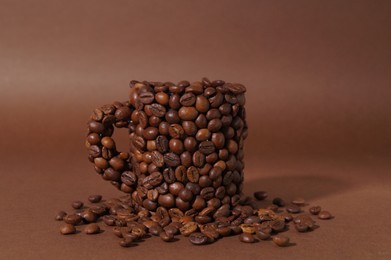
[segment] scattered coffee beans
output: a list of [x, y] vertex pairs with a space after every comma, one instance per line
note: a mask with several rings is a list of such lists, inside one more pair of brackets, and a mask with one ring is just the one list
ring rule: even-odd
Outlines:
[[332, 217], [331, 213], [327, 211], [323, 211], [325, 210], [321, 211], [320, 211], [318, 215], [318, 218], [322, 220], [324, 220], [331, 219]]
[[72, 203], [72, 207], [75, 209], [81, 209], [83, 206], [84, 205], [83, 202], [79, 201], [75, 201], [73, 202]]
[[97, 224], [93, 223], [90, 224], [89, 224], [85, 227], [84, 231], [85, 233], [90, 235], [91, 234], [98, 234], [100, 232], [100, 228]]
[[67, 213], [63, 211], [59, 211], [56, 216], [55, 219], [55, 220], [60, 221], [62, 221], [67, 214]]
[[313, 215], [318, 215], [321, 211], [321, 207], [319, 206], [313, 206], [309, 208], [309, 212]]
[[255, 199], [260, 200], [258, 201], [262, 200], [265, 200], [267, 197], [268, 196], [266, 192], [264, 191], [256, 191], [258, 192], [254, 192], [253, 197], [254, 195]]

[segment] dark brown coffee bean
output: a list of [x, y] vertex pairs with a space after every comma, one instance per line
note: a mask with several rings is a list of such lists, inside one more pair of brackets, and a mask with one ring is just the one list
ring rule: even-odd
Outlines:
[[181, 165], [177, 167], [175, 171], [175, 177], [178, 182], [185, 182], [185, 181], [187, 177], [187, 171], [185, 166]]
[[83, 207], [84, 206], [83, 202], [79, 201], [75, 201], [73, 202], [72, 203], [72, 207], [75, 209], [79, 209]]
[[225, 143], [225, 139], [224, 134], [223, 134], [220, 132], [216, 133], [213, 133], [211, 139], [211, 140], [217, 149], [221, 149], [224, 148]]
[[140, 150], [144, 149], [144, 148], [146, 144], [145, 140], [140, 136], [135, 136], [132, 141], [133, 145], [138, 149]]
[[286, 207], [286, 211], [289, 213], [296, 214], [301, 212], [301, 208], [298, 206], [294, 204], [288, 204]]
[[169, 97], [166, 93], [162, 92], [159, 92], [155, 94], [155, 98], [156, 102], [157, 102], [162, 105], [167, 105], [169, 102]]
[[103, 222], [108, 226], [114, 226], [115, 224], [116, 219], [112, 216], [110, 215], [106, 215], [102, 217]]
[[158, 206], [157, 203], [148, 199], [144, 199], [142, 203], [143, 207], [147, 209], [148, 210], [152, 211], [156, 210], [157, 206]]
[[173, 195], [178, 196], [180, 190], [184, 189], [184, 187], [183, 183], [179, 182], [175, 182], [169, 185], [169, 192]]
[[125, 165], [125, 164], [124, 160], [123, 160], [118, 157], [114, 157], [109, 160], [109, 164], [114, 170], [119, 171], [123, 169], [124, 169]]
[[163, 175], [159, 172], [154, 172], [148, 176], [144, 178], [143, 183], [143, 184], [145, 187], [150, 189], [159, 185], [160, 185], [163, 180]]
[[255, 199], [261, 201], [261, 200], [265, 200], [266, 199], [268, 195], [267, 192], [263, 191], [257, 191], [256, 193], [255, 191], [253, 195]]
[[93, 112], [92, 116], [91, 114], [91, 119], [95, 121], [100, 121], [102, 120], [104, 115], [103, 111], [99, 109], [95, 109]]
[[179, 155], [184, 151], [184, 147], [183, 142], [179, 139], [171, 139], [169, 142], [169, 147], [172, 153], [173, 151], [174, 153]]
[[215, 189], [212, 187], [206, 187], [201, 190], [200, 195], [206, 200], [208, 200], [214, 197], [214, 195]]
[[233, 83], [235, 84], [227, 84], [227, 87], [229, 91], [236, 95], [241, 94], [245, 92], [246, 92], [246, 87], [241, 84], [237, 83]]
[[169, 194], [160, 195], [158, 199], [159, 206], [160, 205], [164, 207], [169, 208], [170, 208], [174, 206], [175, 204], [175, 199], [173, 195], [169, 193]]
[[97, 205], [93, 206], [92, 205], [89, 209], [90, 211], [99, 216], [103, 215], [107, 213], [107, 210], [105, 206]]
[[273, 220], [271, 224], [271, 228], [276, 232], [280, 232], [284, 230], [286, 226], [284, 220]]
[[293, 200], [292, 199], [292, 204], [299, 206], [304, 206], [306, 202], [305, 202], [304, 198], [297, 198]]
[[175, 183], [175, 174], [172, 168], [165, 168], [163, 172], [163, 176], [166, 183], [167, 182], [169, 184], [173, 183], [174, 181]]
[[215, 151], [215, 147], [213, 143], [210, 141], [204, 141], [200, 143], [199, 148], [200, 152], [201, 152], [206, 155], [213, 153]]
[[193, 107], [181, 107], [178, 112], [179, 118], [182, 120], [186, 121], [191, 121], [196, 119], [198, 115], [198, 111]]
[[89, 210], [85, 210], [81, 215], [83, 219], [83, 222], [88, 223], [92, 223], [97, 221], [98, 217], [97, 215], [90, 210], [88, 209]]
[[183, 152], [180, 156], [181, 162], [182, 165], [186, 167], [190, 167], [192, 164], [192, 156], [190, 152], [186, 151], [187, 152]]
[[307, 232], [309, 229], [308, 225], [307, 225], [304, 223], [297, 223], [299, 224], [295, 224], [295, 229], [299, 232]]
[[166, 113], [165, 117], [166, 121], [170, 124], [175, 124], [180, 123], [180, 119], [177, 111], [172, 109], [171, 109]]
[[190, 221], [192, 222], [189, 222], [183, 225], [180, 229], [180, 233], [184, 236], [189, 236], [193, 233], [197, 231], [198, 227], [197, 223]]
[[189, 92], [187, 93], [186, 93], [180, 98], [180, 102], [182, 106], [189, 107], [194, 105], [196, 101], [196, 98], [194, 94]]
[[162, 231], [163, 233], [163, 228], [158, 225], [154, 225], [149, 228], [149, 233], [154, 236], [159, 236]]
[[196, 139], [199, 141], [204, 141], [208, 140], [211, 136], [211, 132], [206, 128], [202, 129], [200, 129], [196, 134]]
[[55, 220], [60, 221], [62, 221], [67, 214], [67, 213], [63, 211], [59, 211], [55, 217]]
[[63, 235], [75, 234], [76, 233], [76, 229], [73, 225], [69, 224], [63, 224], [60, 228], [60, 233]]
[[222, 123], [220, 119], [212, 119], [208, 124], [208, 130], [212, 132], [218, 132], [221, 128], [222, 127]]
[[166, 242], [172, 242], [174, 239], [174, 235], [170, 233], [166, 232], [164, 232], [164, 231], [159, 234], [159, 235], [162, 240]]
[[137, 175], [130, 171], [126, 171], [122, 173], [121, 177], [121, 181], [126, 184], [126, 185], [131, 186], [135, 184], [136, 184], [137, 180]]
[[157, 167], [161, 167], [163, 166], [165, 162], [165, 158], [164, 157], [161, 153], [157, 151], [154, 151], [151, 153], [152, 159], [153, 164], [157, 166]]
[[213, 108], [209, 110], [206, 114], [206, 116], [207, 120], [218, 119], [221, 117], [221, 114], [219, 110], [215, 108]]
[[148, 140], [152, 140], [156, 139], [156, 138], [158, 134], [158, 129], [154, 127], [147, 127], [143, 132], [143, 137]]
[[170, 125], [169, 129], [169, 133], [172, 138], [181, 139], [183, 138], [184, 134], [184, 130], [181, 125], [177, 124], [173, 124], [171, 125]]
[[197, 232], [196, 233], [192, 233], [189, 237], [189, 241], [194, 245], [203, 245], [207, 243], [208, 241], [208, 237], [203, 234], [204, 233]]
[[209, 109], [209, 102], [207, 98], [205, 96], [199, 95], [196, 99], [196, 104], [195, 106], [197, 110], [201, 113], [206, 113]]
[[221, 104], [222, 106], [223, 100], [224, 102], [224, 97], [222, 93], [218, 92], [217, 91], [216, 95], [213, 96], [209, 98], [210, 106], [213, 108], [218, 108]]
[[88, 135], [87, 138], [87, 142], [91, 144], [92, 145], [96, 145], [100, 143], [100, 136], [96, 133], [92, 133]]
[[164, 153], [168, 151], [168, 141], [167, 137], [166, 137], [162, 135], [161, 135], [156, 138], [156, 146], [157, 150], [161, 153]]
[[139, 94], [139, 99], [141, 103], [146, 104], [152, 104], [155, 98], [155, 95], [153, 93], [149, 92], [144, 92]]
[[196, 126], [201, 129], [204, 128], [206, 128], [208, 123], [208, 121], [204, 114], [200, 114], [196, 119], [195, 122]]
[[322, 210], [320, 206], [313, 206], [309, 208], [309, 212], [313, 215], [318, 215], [321, 211]]
[[255, 239], [253, 235], [249, 233], [243, 233], [239, 236], [239, 240], [242, 242], [247, 243], [254, 243], [255, 241]]
[[284, 207], [285, 205], [285, 204], [284, 200], [278, 197], [277, 197], [273, 199], [272, 203], [277, 206], [280, 207]]
[[320, 211], [318, 215], [318, 218], [322, 220], [327, 220], [332, 218], [332, 216], [330, 212], [328, 211], [322, 210], [324, 211]]
[[272, 241], [273, 239], [273, 241], [277, 246], [284, 247], [289, 245], [290, 240], [289, 238], [285, 236], [277, 235], [278, 236], [273, 236]]
[[193, 193], [189, 190], [185, 188], [186, 189], [182, 189], [178, 194], [178, 197], [182, 199], [183, 201], [187, 202], [191, 201], [193, 197]]
[[200, 175], [199, 177], [199, 172], [197, 168], [193, 166], [192, 166], [187, 169], [187, 178], [190, 182], [195, 183], [197, 183], [199, 179]]
[[194, 152], [197, 148], [197, 142], [195, 138], [193, 137], [187, 137], [184, 141], [184, 147], [187, 151], [192, 152]]
[[186, 185], [186, 189], [190, 190], [194, 195], [198, 195], [200, 192], [201, 188], [199, 184], [188, 182]]
[[121, 247], [128, 247], [132, 246], [133, 242], [134, 242], [132, 238], [125, 238], [119, 241], [121, 242], [119, 243]]
[[198, 82], [192, 82], [190, 86], [186, 87], [185, 92], [190, 92], [196, 94], [202, 94], [203, 92], [203, 86], [201, 82], [197, 81]]
[[205, 187], [211, 186], [212, 184], [212, 180], [208, 177], [210, 176], [205, 175], [203, 177], [202, 175], [199, 179], [199, 183], [200, 187], [204, 188]]
[[89, 130], [94, 133], [100, 134], [104, 132], [105, 130], [105, 128], [103, 124], [95, 121], [90, 121], [88, 125], [89, 126]]
[[193, 159], [193, 165], [197, 167], [203, 167], [205, 163], [205, 155], [199, 151], [196, 151], [193, 155], [192, 161]]
[[100, 232], [100, 228], [98, 224], [92, 223], [90, 224], [89, 224], [84, 228], [84, 232], [87, 234], [91, 235], [92, 234], [98, 234]]
[[166, 108], [163, 106], [159, 104], [155, 103], [149, 106], [151, 106], [151, 111], [154, 116], [161, 117], [165, 116], [166, 112]]
[[270, 235], [271, 229], [269, 233], [267, 230], [263, 229], [259, 229], [256, 231], [256, 235], [258, 239], [263, 240], [268, 240], [270, 237]]

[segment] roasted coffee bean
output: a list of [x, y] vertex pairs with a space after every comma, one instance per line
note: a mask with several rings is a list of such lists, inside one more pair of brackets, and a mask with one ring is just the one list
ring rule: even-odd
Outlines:
[[91, 234], [98, 234], [100, 232], [100, 228], [98, 224], [92, 223], [90, 224], [88, 224], [84, 229], [84, 231], [85, 233], [90, 235]]
[[110, 215], [106, 215], [102, 217], [103, 222], [108, 226], [114, 226], [115, 224], [116, 219], [112, 216]]
[[189, 107], [194, 105], [196, 101], [196, 97], [193, 93], [189, 92], [187, 93], [186, 93], [180, 98], [180, 102], [182, 106]]
[[201, 129], [207, 127], [208, 121], [205, 115], [204, 114], [200, 114], [196, 119], [195, 122], [196, 126]]
[[151, 106], [151, 111], [154, 116], [161, 117], [165, 116], [166, 112], [166, 108], [163, 106], [159, 104], [155, 103], [149, 106]]
[[191, 92], [195, 94], [202, 94], [203, 92], [203, 86], [201, 82], [197, 81], [192, 83], [191, 84], [191, 85], [187, 87], [186, 86], [185, 92]]
[[[224, 148], [225, 142], [225, 138], [223, 133], [219, 132], [215, 133], [213, 133], [211, 137], [211, 140], [213, 144], [214, 144], [217, 149], [221, 149]], [[221, 156], [220, 158], [222, 159]]]
[[199, 142], [205, 141], [209, 139], [210, 139], [211, 135], [211, 132], [206, 128], [198, 130], [198, 132], [197, 132], [195, 137], [197, 141], [201, 141]]
[[321, 211], [322, 210], [320, 206], [313, 206], [309, 208], [309, 212], [313, 215], [318, 215]]
[[188, 180], [193, 183], [197, 183], [199, 179], [200, 175], [199, 177], [199, 172], [197, 168], [193, 166], [192, 166], [187, 169], [187, 175], [186, 175]]
[[153, 164], [157, 166], [158, 167], [162, 167], [164, 165], [165, 161], [165, 159], [163, 155], [158, 151], [154, 151], [151, 153], [152, 159]]
[[63, 224], [60, 228], [60, 233], [63, 235], [75, 234], [76, 232], [76, 228], [71, 224]]
[[168, 146], [169, 148], [168, 141], [167, 137], [166, 137], [162, 135], [161, 135], [156, 138], [156, 146], [157, 150], [161, 153], [164, 153], [168, 151]]
[[213, 143], [214, 142], [208, 141], [204, 141], [200, 143], [199, 147], [199, 151], [204, 154], [207, 155], [208, 155], [214, 152], [215, 151], [215, 147]]
[[131, 186], [135, 184], [136, 184], [137, 180], [137, 175], [130, 171], [126, 171], [122, 173], [121, 177], [121, 181], [126, 184], [126, 185]]
[[83, 219], [83, 222], [88, 223], [92, 223], [97, 221], [98, 217], [96, 214], [91, 211], [91, 210], [88, 209], [84, 211], [81, 215]]
[[190, 236], [190, 235], [198, 230], [198, 226], [197, 223], [193, 222], [189, 222], [185, 224], [180, 228], [180, 233], [184, 236]]
[[169, 184], [174, 183], [176, 179], [175, 178], [175, 174], [173, 169], [171, 168], [165, 168], [163, 172], [163, 176], [166, 183], [167, 182]]
[[309, 226], [304, 223], [297, 223], [299, 224], [295, 224], [295, 229], [299, 232], [307, 232], [309, 230]]
[[255, 239], [253, 235], [249, 233], [243, 233], [239, 236], [239, 240], [242, 242], [247, 243], [254, 243], [255, 241]]
[[92, 156], [92, 158], [96, 158], [101, 156], [101, 148], [99, 146], [95, 145], [91, 145], [89, 148], [89, 152], [88, 150], [90, 156]]
[[200, 187], [204, 188], [212, 185], [212, 181], [209, 176], [205, 175], [203, 177], [202, 175], [199, 179], [199, 183]]
[[164, 206], [162, 207], [170, 208], [174, 206], [175, 204], [175, 199], [173, 195], [173, 194], [168, 193], [163, 195], [164, 194], [159, 195], [158, 201], [159, 205]]
[[193, 197], [193, 193], [189, 190], [185, 188], [186, 189], [182, 189], [178, 194], [178, 197], [182, 199], [183, 201], [187, 202], [191, 201]]
[[67, 214], [67, 213], [63, 211], [59, 211], [55, 217], [55, 220], [60, 221], [62, 221]]
[[89, 130], [94, 133], [100, 134], [104, 132], [105, 130], [105, 128], [103, 124], [95, 121], [90, 121], [88, 127], [89, 125]]
[[273, 199], [272, 203], [277, 206], [280, 207], [284, 207], [285, 205], [285, 204], [284, 200], [278, 197], [277, 197]]
[[158, 129], [154, 127], [147, 127], [143, 132], [143, 137], [148, 140], [152, 140], [156, 139], [156, 138], [158, 134]]
[[203, 245], [207, 243], [208, 241], [208, 237], [202, 233], [198, 232], [194, 233], [192, 233], [189, 237], [189, 241], [194, 245]]
[[165, 117], [166, 121], [170, 124], [175, 124], [180, 123], [180, 119], [177, 111], [172, 109], [171, 109], [166, 113]]
[[322, 220], [327, 220], [332, 218], [332, 216], [330, 212], [328, 211], [322, 210], [324, 211], [320, 211], [318, 215], [318, 218]]
[[223, 100], [224, 102], [224, 97], [222, 93], [218, 92], [215, 95], [209, 98], [210, 106], [213, 108], [218, 108], [221, 104], [222, 106]]
[[206, 200], [208, 200], [214, 197], [214, 195], [215, 189], [212, 187], [206, 187], [201, 190], [200, 195]]
[[163, 233], [163, 228], [158, 225], [154, 225], [149, 228], [149, 233], [154, 236], [159, 236], [162, 231]]
[[144, 92], [138, 95], [140, 96], [138, 97], [141, 103], [146, 104], [152, 104], [155, 98], [154, 94], [150, 92]]
[[192, 152], [194, 152], [197, 148], [197, 142], [195, 138], [193, 137], [187, 137], [184, 141], [184, 147], [187, 151]]
[[187, 211], [190, 207], [190, 203], [182, 200], [180, 197], [178, 197], [175, 199], [175, 203], [178, 208], [183, 211]]
[[256, 193], [255, 191], [253, 195], [255, 199], [261, 201], [259, 200], [264, 200], [266, 199], [268, 195], [267, 192], [263, 191], [257, 191]]
[[174, 239], [174, 235], [170, 233], [164, 232], [164, 231], [159, 234], [159, 235], [162, 240], [166, 242], [172, 242]]
[[277, 236], [273, 236], [272, 239], [273, 241], [277, 246], [284, 247], [289, 245], [290, 239], [288, 237], [279, 235], [275, 235]]
[[180, 155], [184, 150], [184, 146], [182, 141], [179, 139], [171, 139], [169, 142], [169, 146], [170, 150], [176, 154]]
[[199, 151], [196, 151], [193, 155], [192, 161], [193, 159], [193, 165], [197, 167], [203, 167], [205, 163], [205, 155]]
[[169, 133], [172, 138], [182, 139], [184, 135], [184, 130], [182, 126], [178, 124], [172, 124], [171, 126], [170, 124], [169, 130], [168, 128]]
[[209, 127], [207, 127], [209, 131], [213, 132], [217, 132], [221, 129], [222, 125], [222, 123], [220, 119], [213, 119], [209, 121], [208, 126]]
[[301, 208], [298, 206], [294, 204], [288, 204], [286, 207], [286, 211], [289, 213], [296, 214], [301, 212]]
[[266, 229], [259, 229], [256, 231], [256, 235], [258, 239], [263, 240], [268, 240], [270, 238], [270, 234], [271, 230], [269, 229], [270, 230]]
[[82, 220], [82, 217], [80, 215], [74, 214], [68, 214], [70, 215], [66, 215], [63, 219], [65, 223], [75, 225], [79, 224]]
[[198, 111], [193, 107], [181, 107], [178, 112], [179, 118], [182, 120], [187, 121], [185, 120], [191, 121], [196, 119], [198, 115]]
[[305, 204], [306, 203], [304, 198], [297, 198], [293, 200], [292, 201], [291, 203], [298, 206], [304, 206]]
[[121, 242], [119, 243], [121, 247], [128, 247], [132, 246], [133, 242], [133, 239], [131, 238], [125, 238], [119, 241]]
[[207, 98], [205, 96], [199, 95], [196, 99], [196, 104], [195, 106], [197, 110], [201, 113], [206, 113], [209, 109], [209, 102]]

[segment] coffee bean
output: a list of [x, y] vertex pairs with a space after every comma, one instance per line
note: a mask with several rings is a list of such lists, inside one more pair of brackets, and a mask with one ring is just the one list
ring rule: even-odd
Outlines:
[[63, 211], [59, 211], [55, 217], [55, 220], [60, 221], [62, 221], [67, 214], [67, 213]]
[[254, 243], [255, 241], [255, 239], [253, 235], [249, 233], [243, 233], [239, 236], [239, 240], [242, 242], [247, 243]]
[[133, 243], [133, 239], [131, 238], [125, 238], [119, 241], [121, 242], [119, 243], [121, 247], [130, 247]]
[[116, 219], [112, 216], [110, 215], [106, 215], [102, 217], [103, 222], [108, 226], [114, 226], [115, 224]]
[[159, 205], [164, 206], [162, 207], [170, 208], [174, 206], [175, 204], [175, 199], [173, 195], [174, 194], [167, 193], [169, 194], [159, 195], [158, 201]]
[[165, 116], [166, 112], [166, 108], [163, 106], [159, 104], [155, 103], [151, 105], [151, 111], [154, 116], [161, 117]]
[[75, 209], [79, 209], [83, 207], [84, 206], [83, 202], [79, 201], [75, 201], [73, 202], [72, 203], [72, 207]]
[[228, 84], [227, 86], [228, 90], [234, 94], [241, 94], [245, 92], [246, 92], [246, 87], [241, 84], [236, 83], [234, 84]]
[[298, 206], [294, 204], [290, 204], [286, 206], [286, 210], [289, 214], [290, 213], [296, 214], [301, 212], [301, 208]]
[[193, 107], [181, 107], [178, 112], [179, 117], [180, 119], [185, 121], [187, 120], [189, 121], [194, 120], [196, 119], [198, 115], [198, 111]]
[[187, 169], [187, 175], [186, 175], [188, 180], [193, 183], [197, 183], [199, 179], [199, 172], [197, 168], [193, 166], [192, 166]]
[[309, 229], [308, 225], [307, 225], [304, 223], [297, 223], [299, 224], [295, 224], [295, 229], [299, 232], [307, 232]]
[[260, 201], [266, 199], [267, 197], [267, 192], [263, 191], [256, 191], [258, 192], [254, 192], [253, 197], [254, 195], [254, 198]]
[[155, 226], [151, 226], [149, 229], [149, 233], [154, 236], [159, 236], [161, 232], [162, 233], [163, 232], [163, 228], [158, 225], [153, 225]]
[[194, 105], [196, 101], [196, 98], [194, 94], [190, 92], [187, 92], [189, 93], [185, 93], [180, 99], [180, 102], [182, 106], [189, 107]]
[[96, 222], [98, 218], [98, 216], [90, 210], [88, 209], [89, 210], [85, 210], [81, 215], [83, 219], [83, 222], [88, 223]]
[[179, 155], [184, 151], [184, 147], [183, 142], [179, 139], [171, 139], [169, 142], [169, 146], [170, 150], [176, 154], [180, 154]]
[[153, 93], [149, 92], [145, 92], [140, 94], [139, 95], [139, 99], [141, 102], [141, 103], [145, 104], [149, 104], [153, 103], [155, 96]]
[[129, 186], [133, 186], [137, 182], [137, 178], [136, 174], [132, 173], [134, 172], [128, 171], [126, 171], [122, 173], [121, 177], [121, 181], [127, 185]]
[[151, 154], [152, 158], [152, 162], [158, 167], [162, 167], [164, 165], [165, 161], [165, 159], [163, 155], [158, 151], [153, 151]]
[[272, 203], [277, 206], [280, 207], [284, 207], [285, 205], [285, 204], [284, 200], [278, 197], [277, 197], [273, 199]]
[[100, 228], [99, 225], [98, 225], [94, 223], [90, 224], [88, 224], [84, 229], [84, 231], [85, 233], [90, 235], [91, 234], [97, 234], [100, 232]]
[[272, 241], [273, 239], [273, 241], [277, 246], [284, 247], [289, 245], [290, 240], [289, 238], [285, 236], [277, 235], [278, 236], [273, 236]]
[[189, 236], [193, 233], [197, 231], [198, 227], [197, 223], [193, 222], [189, 222], [185, 224], [180, 228], [180, 233], [184, 236]]
[[222, 127], [222, 123], [220, 119], [213, 119], [209, 121], [208, 126], [209, 127], [207, 127], [209, 131], [214, 132], [218, 132]]
[[76, 225], [80, 223], [82, 221], [82, 217], [78, 215], [74, 214], [69, 214], [71, 215], [66, 215], [64, 218], [64, 222], [68, 224]]
[[199, 151], [206, 155], [208, 155], [214, 152], [215, 151], [215, 147], [213, 143], [210, 141], [204, 141], [200, 143], [199, 147]]
[[197, 232], [196, 233], [192, 233], [189, 237], [189, 241], [194, 245], [203, 245], [207, 243], [208, 241], [208, 237], [203, 234], [204, 233]]
[[211, 137], [211, 133], [207, 128], [204, 128], [199, 130], [198, 131], [195, 136], [196, 140], [203, 142], [201, 141], [205, 141], [207, 140]]
[[182, 126], [178, 124], [173, 124], [171, 125], [170, 125], [169, 129], [169, 133], [172, 138], [181, 139], [183, 138], [184, 134], [184, 130]]
[[332, 218], [332, 216], [330, 212], [328, 211], [323, 210], [319, 212], [318, 217], [319, 219], [323, 220], [327, 220]]
[[292, 204], [299, 206], [304, 206], [306, 202], [305, 202], [304, 198], [297, 198], [293, 200], [292, 199]]
[[195, 94], [202, 94], [203, 92], [203, 87], [202, 83], [197, 81], [198, 82], [192, 82], [190, 86], [186, 87], [185, 91], [187, 92], [191, 92]]
[[174, 239], [174, 235], [170, 233], [164, 232], [164, 231], [159, 234], [159, 235], [162, 240], [166, 242], [172, 242]]
[[177, 111], [172, 109], [171, 109], [166, 113], [165, 117], [166, 121], [170, 124], [176, 124], [180, 123], [180, 119]]
[[156, 138], [158, 134], [158, 129], [154, 127], [147, 127], [143, 132], [143, 137], [148, 140], [152, 140], [156, 139]]
[[201, 195], [203, 199], [208, 200], [214, 197], [214, 195], [215, 189], [212, 187], [206, 187], [201, 190], [200, 195]]
[[204, 96], [199, 95], [196, 99], [196, 104], [195, 106], [198, 112], [199, 111], [201, 113], [206, 113], [209, 109], [209, 103], [208, 99]]
[[268, 240], [270, 238], [270, 234], [271, 230], [259, 229], [256, 231], [256, 235], [258, 239], [263, 240]]
[[318, 215], [321, 211], [322, 210], [320, 206], [313, 206], [309, 208], [309, 212], [313, 215]]
[[88, 125], [89, 126], [89, 130], [94, 133], [100, 134], [104, 132], [105, 128], [103, 124], [95, 121], [90, 121]]
[[69, 224], [63, 224], [60, 228], [60, 233], [63, 235], [75, 234], [76, 233], [76, 229], [73, 225]]

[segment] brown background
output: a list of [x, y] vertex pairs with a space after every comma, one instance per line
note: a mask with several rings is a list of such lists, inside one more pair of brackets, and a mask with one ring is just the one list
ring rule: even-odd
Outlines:
[[[391, 258], [390, 209], [391, 81], [391, 5], [389, 1], [95, 1], [8, 1], [0, 0], [0, 172], [1, 231], [0, 242], [0, 259], [11, 259], [130, 258], [185, 258], [274, 259], [362, 259]], [[282, 196], [288, 200], [302, 195], [313, 204], [319, 204], [328, 209], [337, 217], [331, 221], [319, 221], [321, 228], [307, 234], [287, 232], [296, 246], [281, 249], [266, 241], [251, 245], [239, 243], [236, 237], [221, 240], [210, 246], [196, 248], [183, 239], [176, 243], [166, 244], [154, 238], [130, 249], [120, 248], [108, 227], [102, 235], [92, 237], [81, 234], [65, 237], [58, 234], [58, 223], [52, 219], [58, 209], [69, 210], [69, 202], [97, 192], [109, 197], [121, 195], [96, 175], [86, 158], [84, 146], [85, 122], [94, 107], [116, 100], [126, 100], [129, 80], [199, 80], [202, 76], [245, 84], [248, 88], [247, 106], [250, 135], [246, 143], [246, 193], [260, 189], [269, 191], [270, 196]], [[114, 134], [122, 141], [120, 147], [126, 149], [126, 131]]]

